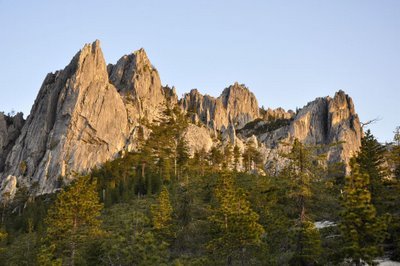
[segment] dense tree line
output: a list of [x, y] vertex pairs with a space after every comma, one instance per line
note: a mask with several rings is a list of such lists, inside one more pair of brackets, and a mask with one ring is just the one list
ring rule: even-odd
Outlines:
[[[21, 187], [12, 203], [3, 205], [0, 238], [0, 265], [328, 265], [373, 263], [374, 259], [386, 253], [396, 260], [400, 258], [400, 132], [396, 132], [393, 144], [381, 145], [368, 130], [365, 134], [360, 151], [351, 161], [351, 173], [345, 176], [340, 167], [326, 166], [324, 154], [320, 153], [320, 147], [309, 146], [295, 140], [288, 153], [283, 155], [287, 161], [286, 166], [277, 173], [265, 175], [256, 170], [263, 166], [256, 148], [250, 142], [242, 153], [237, 146], [215, 147], [209, 151], [199, 150], [191, 157], [184, 136], [188, 121], [187, 117], [177, 109], [167, 108], [163, 117], [151, 124], [151, 134], [145, 138], [143, 129], [138, 132], [138, 152], [126, 152], [119, 158], [104, 164], [87, 175], [81, 176], [56, 194], [34, 197]], [[242, 163], [245, 171], [237, 171]], [[321, 226], [323, 220], [329, 226]]]

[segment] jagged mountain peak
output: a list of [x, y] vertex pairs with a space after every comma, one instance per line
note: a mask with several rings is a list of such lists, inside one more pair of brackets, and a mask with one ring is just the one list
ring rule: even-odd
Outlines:
[[220, 97], [221, 100], [224, 106], [228, 111], [233, 120], [239, 127], [243, 127], [246, 123], [260, 116], [258, 102], [255, 96], [244, 84], [240, 84], [236, 81], [234, 84], [224, 89]]
[[100, 45], [100, 41], [96, 39], [93, 43], [89, 43], [85, 44], [83, 48], [75, 55], [70, 64], [71, 65], [75, 65], [76, 63], [76, 66], [81, 68], [76, 71], [79, 72], [86, 71], [83, 68], [91, 68], [91, 70], [96, 71], [101, 71], [107, 74], [106, 69], [106, 65], [103, 53]]
[[125, 146], [127, 131], [127, 116], [124, 104], [116, 89], [109, 82], [106, 66], [99, 42], [95, 41], [91, 44], [86, 44], [73, 58], [67, 67], [62, 70], [47, 76], [40, 89], [30, 114], [5, 162], [5, 168], [2, 176], [4, 180], [16, 181], [21, 186], [30, 187], [34, 184], [38, 184], [36, 194], [51, 192], [58, 187], [59, 178], [65, 182], [72, 178], [71, 173], [75, 171], [84, 171], [116, 155]]
[[334, 97], [318, 98], [304, 107], [297, 113], [280, 109], [260, 111], [256, 97], [244, 84], [235, 83], [225, 88], [218, 98], [207, 95], [202, 95], [197, 89], [193, 89], [178, 101], [174, 87], [162, 86], [158, 71], [152, 65], [144, 49], [140, 49], [130, 54], [122, 56], [115, 64], [106, 65], [99, 40], [84, 46], [64, 69], [47, 75], [40, 89], [30, 114], [24, 124], [17, 121], [11, 138], [7, 135], [11, 128], [3, 125], [0, 131], [0, 141], [9, 148], [3, 148], [0, 152], [0, 165], [1, 191], [13, 195], [17, 186], [29, 188], [32, 193], [39, 194], [51, 192], [58, 188], [62, 182], [69, 182], [73, 177], [72, 173], [86, 171], [97, 165], [113, 158], [126, 151], [131, 151], [137, 148], [138, 131], [150, 133], [143, 125], [143, 118], [151, 123], [159, 117], [166, 106], [177, 105], [193, 119], [188, 131], [187, 136], [192, 155], [194, 150], [204, 146], [208, 150], [212, 145], [223, 146], [227, 141], [239, 146], [242, 152], [247, 141], [256, 142], [267, 169], [267, 162], [279, 156], [279, 141], [297, 138], [302, 141], [315, 144], [327, 144], [338, 141], [347, 141], [343, 145], [330, 151], [329, 157], [331, 161], [348, 161], [350, 155], [358, 150], [362, 131], [352, 100], [344, 91], [338, 91]]
[[243, 84], [236, 83], [224, 89], [218, 99], [208, 95], [202, 95], [197, 89], [193, 89], [188, 93], [186, 93], [180, 101], [182, 108], [187, 111], [193, 112], [196, 114], [194, 120], [198, 120], [215, 130], [219, 130], [226, 129], [230, 123], [233, 123], [235, 127], [240, 128], [252, 120], [259, 117], [259, 109], [257, 100], [253, 93]]
[[161, 104], [165, 101], [164, 91], [162, 87], [160, 77], [157, 70], [152, 65], [146, 54], [145, 50], [142, 48], [130, 54], [122, 56], [115, 65], [109, 63], [108, 68], [109, 80], [123, 96], [131, 96], [136, 99], [139, 100], [142, 108], [141, 110], [146, 112], [150, 111], [147, 107], [152, 108]]
[[141, 67], [147, 66], [153, 68], [151, 63], [144, 48], [141, 48], [133, 52], [134, 58], [135, 56], [136, 65], [139, 66], [143, 66]]

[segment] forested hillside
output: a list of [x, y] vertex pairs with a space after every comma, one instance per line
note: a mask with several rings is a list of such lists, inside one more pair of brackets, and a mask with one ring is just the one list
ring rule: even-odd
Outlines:
[[[76, 177], [69, 185], [61, 186], [65, 181], [60, 178], [57, 192], [53, 194], [35, 195], [20, 186], [13, 201], [3, 201], [1, 208], [0, 265], [362, 265], [364, 261], [371, 265], [379, 257], [389, 257], [394, 260], [400, 260], [400, 131], [395, 132], [393, 143], [381, 145], [369, 131], [365, 131], [360, 150], [350, 161], [350, 171], [346, 175], [342, 163], [327, 163], [326, 147], [322, 145], [308, 145], [296, 140], [292, 143], [280, 143], [288, 146], [287, 152], [280, 154], [285, 160], [285, 166], [279, 171], [266, 173], [257, 169], [262, 168], [259, 151], [248, 142], [243, 152], [235, 145], [215, 146], [208, 151], [199, 149], [191, 157], [184, 133], [192, 121], [189, 114], [178, 108], [167, 108], [161, 117], [152, 123], [141, 121], [151, 132], [147, 137], [143, 131], [138, 132], [138, 151], [123, 151], [117, 159], [111, 160], [87, 172], [75, 173]], [[244, 168], [240, 172], [238, 166], [243, 163]]]

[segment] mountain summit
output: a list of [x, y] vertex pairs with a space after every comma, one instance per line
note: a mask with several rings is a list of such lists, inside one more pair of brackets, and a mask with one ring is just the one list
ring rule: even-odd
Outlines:
[[195, 88], [178, 100], [174, 88], [162, 86], [158, 70], [151, 64], [143, 48], [120, 58], [116, 64], [106, 65], [99, 41], [97, 40], [91, 44], [87, 44], [78, 52], [64, 69], [47, 75], [26, 121], [19, 115], [12, 117], [0, 115], [0, 177], [2, 198], [12, 198], [18, 188], [25, 187], [35, 194], [51, 193], [74, 178], [75, 173], [84, 172], [107, 161], [137, 149], [138, 131], [150, 132], [143, 120], [147, 120], [150, 124], [158, 119], [166, 108], [177, 106], [190, 117], [192, 122], [188, 128], [186, 135], [191, 153], [200, 149], [208, 150], [212, 147], [222, 148], [230, 143], [237, 146], [242, 150], [249, 143], [253, 143], [261, 154], [265, 171], [279, 170], [284, 161], [280, 156], [281, 152], [286, 149], [282, 142], [292, 142], [296, 139], [309, 144], [339, 144], [327, 147], [328, 161], [348, 163], [351, 156], [359, 149], [362, 133], [362, 129], [351, 98], [342, 91], [337, 92], [334, 97], [317, 98], [296, 112], [281, 109], [271, 110], [260, 109], [256, 97], [245, 85], [236, 83], [224, 89], [221, 95], [217, 98], [202, 94]]

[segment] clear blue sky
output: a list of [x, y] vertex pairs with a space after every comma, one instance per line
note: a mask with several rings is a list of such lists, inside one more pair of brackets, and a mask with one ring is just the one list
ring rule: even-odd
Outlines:
[[144, 47], [153, 63], [159, 70], [163, 84], [175, 85], [180, 95], [194, 88], [217, 97], [223, 89], [236, 81], [246, 84], [256, 95], [260, 105], [273, 108], [277, 107], [292, 108], [301, 107], [318, 96], [333, 95], [336, 90], [343, 89], [352, 97], [362, 121], [380, 117], [380, 121], [370, 127], [380, 141], [391, 141], [395, 127], [400, 124], [400, 0], [368, 0], [262, 1], [167, 1], [163, 0], [157, 1], [81, 1], [38, 1], [0, 0], [0, 110], [8, 112], [12, 109], [28, 114], [45, 75], [66, 66], [74, 54], [86, 43], [100, 38], [107, 63], [114, 63], [123, 55]]

